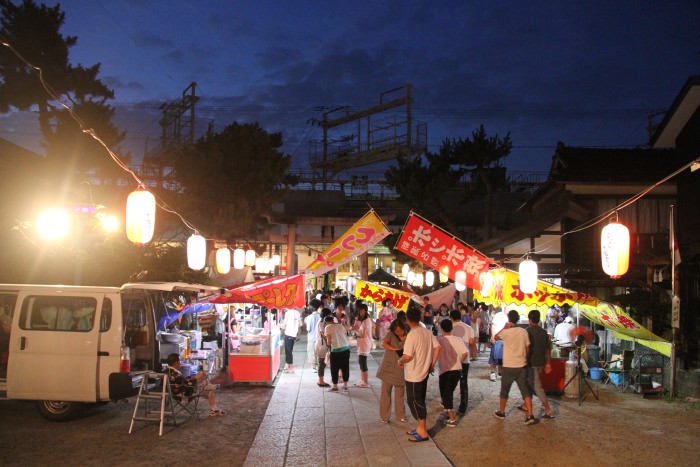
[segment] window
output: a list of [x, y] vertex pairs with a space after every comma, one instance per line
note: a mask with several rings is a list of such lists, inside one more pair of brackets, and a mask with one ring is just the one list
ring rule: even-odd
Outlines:
[[96, 299], [92, 297], [40, 296], [29, 296], [23, 301], [20, 317], [20, 328], [26, 330], [37, 330], [79, 332], [87, 332], [93, 329], [95, 317]]
[[99, 332], [105, 332], [109, 330], [111, 326], [112, 316], [112, 303], [111, 299], [105, 297], [102, 306]]

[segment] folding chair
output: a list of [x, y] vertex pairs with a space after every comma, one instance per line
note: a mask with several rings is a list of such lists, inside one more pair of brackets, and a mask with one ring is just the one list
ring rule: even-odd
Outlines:
[[[603, 370], [606, 375], [606, 380], [604, 385], [613, 384], [624, 392], [633, 382], [633, 368], [634, 350], [623, 350], [622, 357], [606, 362], [605, 366]], [[619, 369], [618, 362], [622, 361], [622, 367]]]

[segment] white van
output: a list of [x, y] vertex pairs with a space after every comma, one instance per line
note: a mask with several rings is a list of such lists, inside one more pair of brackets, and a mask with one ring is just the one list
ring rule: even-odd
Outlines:
[[50, 420], [61, 421], [75, 417], [84, 404], [115, 401], [135, 395], [141, 381], [140, 370], [162, 369], [161, 358], [156, 333], [158, 320], [166, 311], [166, 304], [179, 297], [214, 292], [216, 287], [182, 283], [151, 282], [126, 284], [120, 288], [49, 285], [24, 285], [0, 284], [0, 399], [34, 400], [41, 415]]

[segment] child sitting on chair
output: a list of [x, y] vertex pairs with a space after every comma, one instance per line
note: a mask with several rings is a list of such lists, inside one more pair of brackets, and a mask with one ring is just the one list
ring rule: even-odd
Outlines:
[[204, 383], [203, 390], [207, 397], [210, 407], [209, 417], [223, 416], [225, 412], [217, 408], [214, 391], [217, 387], [207, 382], [207, 376], [204, 372], [200, 371], [193, 377], [183, 377], [179, 370], [180, 366], [180, 358], [178, 353], [171, 353], [167, 359], [168, 365], [167, 369], [173, 395], [179, 395], [185, 404], [188, 397], [192, 396], [195, 388], [199, 383]]

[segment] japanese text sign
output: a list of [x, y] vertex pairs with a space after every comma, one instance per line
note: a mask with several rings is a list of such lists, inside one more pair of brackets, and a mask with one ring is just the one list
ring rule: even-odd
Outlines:
[[355, 296], [359, 299], [370, 301], [376, 303], [380, 303], [386, 299], [391, 299], [394, 307], [401, 311], [407, 311], [410, 300], [410, 294], [399, 290], [372, 283], [362, 280], [358, 280], [355, 289]]
[[220, 295], [208, 301], [215, 303], [253, 303], [271, 308], [299, 308], [305, 306], [305, 280], [304, 275], [299, 274], [294, 276], [284, 277], [276, 277], [259, 281], [254, 283], [233, 289], [226, 293]]
[[386, 227], [378, 216], [372, 211], [370, 211], [352, 226], [328, 248], [321, 254], [308, 266], [307, 271], [317, 276], [321, 275], [335, 268], [348, 262], [354, 258], [366, 252], [373, 246], [391, 233]]
[[479, 277], [481, 273], [488, 270], [491, 261], [457, 239], [446, 233], [436, 226], [420, 218], [412, 213], [409, 218], [395, 248], [431, 268], [436, 270], [454, 280], [456, 270], [463, 270], [466, 274], [466, 286], [470, 288], [479, 288]]

